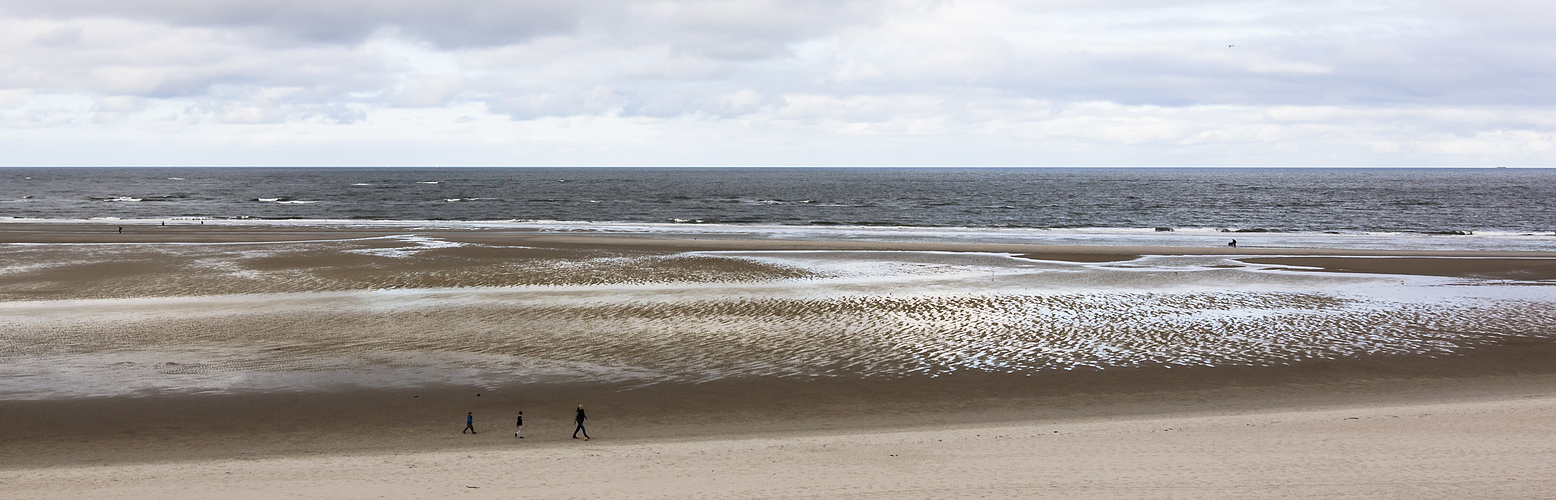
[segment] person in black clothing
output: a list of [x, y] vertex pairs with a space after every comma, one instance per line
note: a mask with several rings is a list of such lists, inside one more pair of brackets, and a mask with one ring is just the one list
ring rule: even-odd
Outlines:
[[523, 418], [523, 412], [519, 410], [516, 422], [516, 430], [515, 434], [516, 438], [523, 438], [522, 434]]
[[589, 437], [585, 428], [584, 423], [587, 418], [583, 405], [579, 405], [576, 411], [575, 421], [577, 425], [572, 437], [577, 440], [579, 431], [582, 431], [584, 435], [584, 440], [589, 440]]
[[473, 412], [469, 412], [467, 415], [467, 424], [465, 428], [462, 433], [468, 432], [471, 434], [475, 434], [476, 432], [473, 427]]

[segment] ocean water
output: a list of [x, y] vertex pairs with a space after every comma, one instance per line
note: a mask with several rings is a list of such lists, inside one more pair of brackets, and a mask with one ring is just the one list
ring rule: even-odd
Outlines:
[[1486, 232], [1550, 234], [1556, 227], [1556, 169], [991, 168], [890, 169], [886, 168], [7, 168], [0, 168], [0, 217], [35, 219], [167, 219], [171, 218], [468, 221], [557, 221], [633, 223], [969, 228], [1191, 228], [1281, 232], [1409, 233]]

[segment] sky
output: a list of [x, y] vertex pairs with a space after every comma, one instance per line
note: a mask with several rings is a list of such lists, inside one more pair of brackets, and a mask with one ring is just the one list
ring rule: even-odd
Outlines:
[[911, 0], [565, 0], [0, 0], [0, 165], [573, 165], [716, 166], [1556, 166], [1556, 3], [1547, 0], [1469, 1]]

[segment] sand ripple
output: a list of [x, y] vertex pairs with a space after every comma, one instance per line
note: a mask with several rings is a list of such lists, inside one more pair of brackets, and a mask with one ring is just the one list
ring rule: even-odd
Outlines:
[[1113, 264], [1037, 262], [992, 254], [879, 253], [611, 253], [465, 245], [394, 239], [256, 246], [10, 246], [0, 250], [25, 261], [0, 272], [0, 316], [0, 399], [19, 399], [174, 391], [313, 390], [343, 385], [392, 386], [450, 383], [486, 385], [586, 381], [647, 384], [747, 377], [818, 378], [932, 377], [971, 372], [1034, 374], [1046, 371], [1154, 366], [1265, 366], [1382, 355], [1443, 356], [1510, 339], [1556, 335], [1556, 301], [1544, 284], [1435, 278], [1274, 271], [1213, 257], [1158, 257]]
[[[453, 305], [469, 298], [373, 296], [276, 303], [185, 304], [186, 312], [61, 320], [48, 316], [5, 321], [0, 361], [12, 367], [74, 364], [86, 374], [120, 382], [128, 375], [168, 385], [184, 376], [191, 385], [219, 383], [217, 389], [252, 387], [304, 389], [341, 380], [374, 386], [441, 382], [504, 383], [572, 380], [657, 382], [710, 380], [729, 377], [881, 377], [936, 376], [965, 371], [1028, 373], [1059, 369], [1170, 366], [1271, 365], [1382, 354], [1443, 355], [1512, 337], [1549, 335], [1556, 311], [1549, 303], [1499, 299], [1465, 304], [1400, 302], [1305, 293], [1182, 293], [902, 296], [848, 296], [808, 299], [740, 297], [704, 300], [622, 300], [549, 305], [537, 297], [500, 297], [492, 303]], [[8, 380], [0, 397], [39, 392], [45, 378], [26, 383]]]

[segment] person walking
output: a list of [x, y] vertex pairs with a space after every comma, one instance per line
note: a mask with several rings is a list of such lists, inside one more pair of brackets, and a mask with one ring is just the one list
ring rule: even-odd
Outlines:
[[584, 440], [589, 440], [589, 437], [585, 428], [584, 423], [587, 419], [583, 405], [578, 405], [576, 412], [575, 421], [577, 425], [572, 437], [577, 440], [579, 431], [582, 431], [584, 435]]
[[522, 434], [523, 418], [523, 412], [519, 411], [517, 416], [515, 438], [523, 438]]
[[462, 434], [467, 432], [471, 434], [477, 433], [473, 427], [473, 412], [469, 412], [467, 415], [467, 424], [465, 428], [462, 432]]

